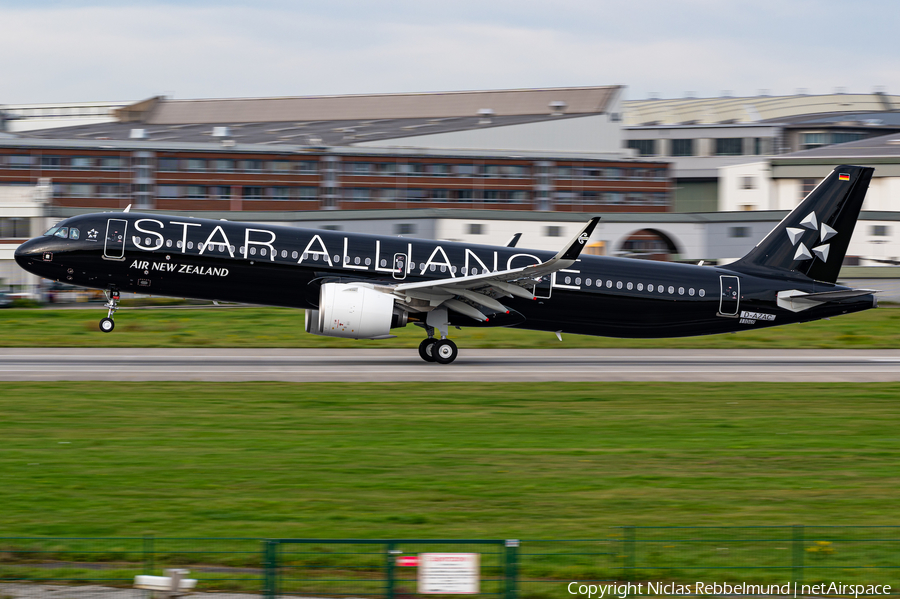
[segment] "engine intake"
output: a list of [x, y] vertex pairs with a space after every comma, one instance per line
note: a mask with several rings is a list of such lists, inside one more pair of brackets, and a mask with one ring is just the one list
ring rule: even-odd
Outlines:
[[375, 339], [391, 337], [390, 328], [406, 326], [407, 320], [407, 313], [394, 307], [394, 297], [359, 283], [326, 283], [321, 286], [318, 310], [307, 310], [305, 317], [305, 332], [317, 335], [358, 339]]

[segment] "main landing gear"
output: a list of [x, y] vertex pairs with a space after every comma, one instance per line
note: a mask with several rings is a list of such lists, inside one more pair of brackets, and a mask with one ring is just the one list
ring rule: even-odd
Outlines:
[[[449, 326], [446, 308], [438, 308], [428, 313], [424, 327], [429, 336], [419, 344], [419, 355], [425, 362], [435, 362], [441, 364], [449, 364], [457, 358], [459, 352], [455, 343], [447, 338]], [[434, 339], [435, 329], [440, 332], [441, 339]]]
[[119, 291], [110, 291], [105, 293], [107, 298], [107, 302], [104, 307], [108, 308], [108, 316], [100, 320], [99, 327], [102, 332], [108, 333], [113, 331], [115, 327], [114, 319], [114, 315], [118, 308], [118, 304], [120, 297]]

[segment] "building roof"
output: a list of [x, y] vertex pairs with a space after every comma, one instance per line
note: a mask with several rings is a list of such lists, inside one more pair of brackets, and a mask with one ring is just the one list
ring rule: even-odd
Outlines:
[[900, 157], [900, 133], [891, 133], [891, 134], [850, 142], [825, 146], [818, 148], [777, 156], [776, 160], [809, 159], [842, 159], [851, 160], [892, 157]]
[[622, 86], [587, 87], [386, 94], [291, 97], [173, 100], [153, 98], [123, 110], [131, 121], [137, 119], [149, 125], [189, 124], [267, 123], [296, 121], [354, 121], [370, 119], [425, 119], [477, 117], [481, 111], [488, 110], [499, 116], [547, 115], [560, 111], [566, 114], [594, 114], [607, 112], [621, 93]]
[[123, 140], [134, 139], [136, 134], [149, 141], [193, 143], [215, 141], [223, 137], [241, 144], [328, 146], [346, 146], [367, 142], [565, 119], [606, 113], [616, 109], [622, 86], [402, 94], [194, 100], [173, 100], [157, 97], [129, 105], [116, 111], [119, 122], [31, 131], [26, 134], [30, 138]]
[[330, 121], [324, 120], [313, 121], [251, 122], [220, 122], [165, 125], [130, 122], [107, 123], [31, 131], [22, 134], [23, 138], [50, 139], [120, 140], [134, 139], [132, 130], [141, 130], [145, 141], [172, 143], [176, 142], [197, 143], [219, 141], [213, 134], [215, 128], [227, 128], [227, 134], [221, 136], [241, 144], [293, 145], [312, 146], [346, 146], [367, 141], [389, 140], [395, 138], [530, 123], [553, 119], [563, 119], [585, 116], [580, 114], [553, 116], [549, 114], [543, 115], [497, 116], [487, 118], [473, 116], [463, 117], [375, 119]]
[[779, 121], [797, 115], [856, 112], [863, 113], [881, 113], [900, 109], [900, 96], [890, 96], [883, 93], [851, 94], [694, 98], [636, 100], [622, 102], [625, 126], [697, 124], [734, 124]]

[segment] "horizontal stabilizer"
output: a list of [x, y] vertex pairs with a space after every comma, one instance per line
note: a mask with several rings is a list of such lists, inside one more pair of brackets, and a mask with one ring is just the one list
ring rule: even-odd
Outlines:
[[842, 290], [838, 290], [814, 293], [808, 293], [797, 290], [791, 290], [781, 291], [777, 293], [777, 302], [778, 306], [795, 312], [798, 312], [824, 303], [875, 294], [878, 290], [864, 289], [846, 289]]

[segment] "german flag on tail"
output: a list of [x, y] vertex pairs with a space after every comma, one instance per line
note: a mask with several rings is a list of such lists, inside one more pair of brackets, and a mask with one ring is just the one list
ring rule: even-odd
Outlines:
[[850, 174], [846, 173], [840, 173], [839, 176], [839, 180], [842, 181], [849, 181], [850, 179]]

